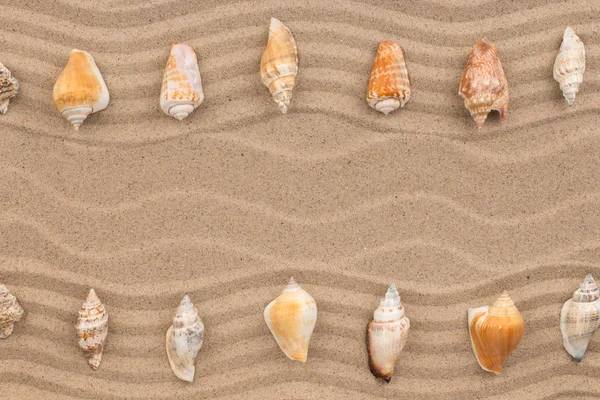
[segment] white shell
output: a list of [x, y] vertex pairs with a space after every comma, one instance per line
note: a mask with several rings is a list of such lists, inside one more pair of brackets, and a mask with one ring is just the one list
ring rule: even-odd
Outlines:
[[204, 331], [204, 325], [197, 312], [188, 295], [185, 295], [180, 304], [173, 319], [173, 324], [168, 330], [166, 336], [166, 349], [168, 358], [172, 369], [175, 375], [180, 379], [189, 382], [193, 382], [195, 371], [195, 359], [203, 343]]
[[380, 303], [379, 307], [375, 310], [373, 320], [368, 324], [367, 331], [367, 340], [369, 359], [369, 366], [373, 375], [388, 382], [390, 381], [394, 372], [395, 364], [400, 354], [406, 343], [410, 326], [410, 321], [404, 314], [404, 310], [396, 286], [392, 283], [389, 287], [385, 297]]
[[0, 339], [4, 339], [11, 335], [14, 327], [14, 323], [20, 320], [24, 313], [16, 298], [8, 289], [4, 284], [0, 284]]
[[588, 274], [578, 288], [573, 294], [572, 298], [565, 302], [562, 308], [560, 318], [560, 326], [564, 348], [572, 357], [578, 361], [582, 361], [586, 350], [593, 335], [600, 325], [600, 292], [596, 283], [591, 274]]
[[292, 277], [288, 284], [279, 296], [266, 306], [264, 313], [265, 321], [280, 348], [286, 355], [290, 359], [305, 362], [307, 357], [310, 339], [317, 321], [317, 306], [314, 298], [298, 285]]
[[79, 315], [76, 327], [78, 343], [82, 349], [91, 367], [96, 371], [100, 364], [105, 343], [108, 331], [108, 313], [93, 289], [90, 289], [88, 296], [79, 312]]
[[19, 90], [19, 84], [17, 80], [7, 68], [0, 62], [0, 113], [3, 114], [7, 113], [9, 103], [11, 99], [17, 95]]
[[200, 73], [198, 66], [197, 57], [193, 49], [188, 45], [181, 43], [175, 43], [172, 47], [168, 61], [165, 69], [161, 91], [160, 100], [160, 106], [164, 113], [179, 120], [183, 120], [203, 102], [204, 98]]
[[575, 33], [572, 28], [567, 27], [564, 33], [563, 40], [558, 54], [555, 61], [553, 72], [554, 79], [558, 82], [565, 98], [569, 105], [572, 105], [579, 90], [579, 86], [583, 80], [583, 74], [585, 71], [585, 49], [582, 41]]

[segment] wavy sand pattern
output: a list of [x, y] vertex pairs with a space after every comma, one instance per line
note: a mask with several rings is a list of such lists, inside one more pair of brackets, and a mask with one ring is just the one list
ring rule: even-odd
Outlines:
[[[21, 81], [21, 93], [0, 120], [0, 280], [7, 282], [28, 312], [9, 339], [0, 343], [0, 380], [7, 399], [169, 399], [173, 398], [258, 399], [295, 398], [347, 399], [438, 398], [534, 399], [597, 398], [600, 394], [600, 343], [593, 339], [583, 364], [577, 366], [563, 350], [557, 323], [560, 306], [588, 271], [600, 276], [600, 94], [600, 3], [592, 0], [554, 1], [433, 0], [340, 2], [234, 1], [53, 0], [34, 3], [4, 2], [0, 16], [0, 58]], [[527, 321], [524, 339], [499, 378], [482, 372], [471, 353], [466, 326], [466, 308], [489, 303], [503, 288], [508, 288]], [[509, 119], [503, 126], [496, 115], [477, 133], [456, 92], [470, 45], [484, 35], [498, 45], [511, 89]], [[291, 274], [318, 300], [320, 313], [307, 364], [291, 363], [280, 353], [262, 320], [262, 308], [277, 295]], [[52, 86], [73, 47], [92, 52], [112, 93], [109, 109], [90, 117], [76, 134], [56, 112], [50, 101]], [[366, 364], [365, 326], [390, 280], [397, 282], [413, 326], [395, 378], [387, 385], [373, 379]], [[280, 17], [297, 36], [301, 65], [290, 113], [282, 117], [257, 76], [270, 15]], [[161, 113], [158, 102], [162, 72], [171, 41], [189, 42], [198, 52], [206, 97], [203, 106], [181, 123]], [[404, 48], [414, 91], [408, 106], [386, 118], [370, 109], [363, 98], [379, 39], [398, 40]], [[164, 334], [182, 294], [190, 293], [208, 327], [193, 386], [176, 380], [164, 355]], [[88, 368], [73, 336], [76, 312], [92, 285], [111, 312], [109, 340], [99, 372]], [[584, 84], [573, 108], [567, 108], [550, 69], [566, 25], [573, 26], [586, 43], [588, 61]]]

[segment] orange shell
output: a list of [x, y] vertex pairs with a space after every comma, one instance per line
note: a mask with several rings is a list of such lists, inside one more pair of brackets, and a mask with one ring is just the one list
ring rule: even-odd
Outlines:
[[476, 309], [469, 309], [469, 331], [473, 350], [480, 365], [484, 370], [500, 374], [504, 362], [519, 343], [524, 333], [524, 320], [506, 291], [489, 307], [483, 307]]
[[407, 70], [402, 50], [399, 44], [385, 40], [380, 43], [369, 81], [367, 96], [366, 98], [370, 106], [376, 110], [387, 114], [392, 111], [401, 107], [410, 99], [410, 84]]
[[508, 83], [495, 45], [483, 39], [474, 44], [460, 82], [459, 95], [463, 97], [465, 105], [479, 128], [482, 127], [490, 111], [493, 110], [499, 111], [501, 117], [504, 121], [507, 117], [509, 97], [508, 92]]

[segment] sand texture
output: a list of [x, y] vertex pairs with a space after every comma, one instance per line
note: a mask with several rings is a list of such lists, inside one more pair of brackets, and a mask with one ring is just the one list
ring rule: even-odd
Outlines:
[[[0, 120], [0, 277], [19, 299], [27, 313], [10, 338], [0, 342], [0, 385], [3, 399], [477, 399], [588, 399], [600, 397], [600, 336], [592, 341], [582, 364], [578, 366], [563, 349], [558, 325], [560, 308], [588, 271], [600, 278], [600, 1], [409, 0], [400, 2], [302, 1], [64, 0], [2, 1], [0, 16], [0, 58], [21, 82], [21, 92]], [[527, 323], [523, 340], [498, 377], [482, 371], [473, 356], [466, 327], [467, 308], [489, 304], [504, 289], [508, 289]], [[505, 124], [494, 114], [479, 133], [456, 92], [471, 46], [483, 36], [497, 45], [510, 86], [511, 103]], [[50, 92], [73, 47], [92, 53], [112, 94], [109, 108], [88, 118], [77, 134], [54, 108]], [[306, 364], [290, 361], [281, 353], [263, 320], [262, 309], [280, 293], [291, 275], [316, 299], [320, 313]], [[391, 384], [376, 380], [368, 369], [364, 330], [390, 281], [396, 281], [412, 328]], [[295, 33], [301, 66], [290, 110], [283, 117], [257, 74], [271, 15], [279, 18]], [[173, 41], [189, 43], [198, 55], [206, 101], [182, 123], [163, 114], [158, 104], [163, 70]], [[410, 103], [386, 117], [370, 108], [364, 98], [375, 53], [381, 39], [398, 41], [403, 48], [413, 88]], [[205, 324], [206, 334], [193, 385], [175, 379], [165, 355], [164, 336], [183, 294], [189, 293]], [[91, 286], [110, 312], [108, 341], [99, 371], [91, 371], [76, 343], [74, 321]], [[551, 72], [565, 26], [572, 26], [587, 46], [587, 70], [574, 106], [569, 109]]]

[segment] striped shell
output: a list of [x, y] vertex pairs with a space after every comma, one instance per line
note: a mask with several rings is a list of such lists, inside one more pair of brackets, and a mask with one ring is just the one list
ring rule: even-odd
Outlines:
[[508, 83], [495, 45], [483, 39], [477, 42], [473, 47], [461, 79], [459, 90], [459, 94], [464, 100], [465, 107], [468, 109], [478, 128], [483, 126], [488, 115], [493, 110], [497, 110], [504, 121], [507, 117], [509, 99], [508, 90]]
[[260, 73], [263, 84], [268, 88], [275, 102], [279, 107], [283, 114], [287, 113], [291, 101], [292, 93], [295, 83], [296, 76], [298, 72], [298, 63], [297, 48], [295, 40], [290, 30], [281, 22], [275, 18], [271, 18], [268, 41], [261, 59], [260, 69]]
[[193, 49], [188, 45], [181, 43], [174, 43], [171, 48], [170, 54], [165, 68], [162, 85], [160, 99], [160, 106], [164, 113], [177, 119], [181, 120], [185, 118], [199, 106], [204, 100], [201, 78], [198, 66], [197, 57]]
[[88, 296], [79, 312], [79, 315], [76, 327], [78, 343], [84, 353], [86, 358], [92, 369], [97, 370], [100, 364], [105, 343], [108, 331], [108, 315], [105, 308], [96, 294], [94, 289], [90, 289]]
[[266, 323], [279, 346], [289, 359], [305, 362], [307, 358], [309, 342], [317, 320], [317, 308], [315, 300], [291, 278], [288, 284], [280, 295], [269, 304], [267, 306], [264, 311], [264, 316]]
[[52, 96], [53, 102], [57, 109], [73, 126], [76, 132], [90, 114], [103, 110], [109, 105], [109, 94], [108, 89], [100, 72], [93, 58], [89, 53], [75, 49], [71, 52], [69, 60], [54, 86]]
[[1, 62], [0, 65], [0, 114], [6, 114], [10, 100], [18, 94], [19, 88], [19, 84], [16, 78], [12, 75], [11, 71], [6, 68]]
[[398, 43], [387, 41], [382, 41], [379, 46], [369, 81], [367, 95], [366, 99], [369, 105], [376, 110], [381, 112], [387, 115], [392, 111], [404, 106], [410, 98], [411, 90], [406, 66], [402, 50]]
[[468, 325], [473, 351], [481, 368], [489, 372], [500, 373], [504, 362], [519, 343], [524, 333], [524, 322], [522, 317], [508, 293], [504, 291], [491, 307], [486, 306], [468, 309]]
[[554, 64], [553, 73], [554, 78], [559, 84], [565, 98], [568, 104], [572, 105], [578, 92], [579, 87], [583, 80], [583, 75], [585, 71], [585, 50], [584, 45], [580, 38], [576, 35], [572, 28], [567, 27], [564, 33], [562, 43]]
[[389, 286], [385, 297], [380, 303], [379, 307], [375, 310], [373, 320], [367, 325], [367, 343], [370, 369], [373, 375], [388, 382], [390, 381], [394, 372], [395, 364], [400, 354], [406, 343], [410, 326], [410, 320], [404, 315], [404, 311], [399, 294], [394, 283]]
[[573, 293], [572, 298], [565, 302], [561, 310], [560, 319], [560, 328], [563, 340], [563, 345], [566, 351], [575, 359], [581, 362], [589, 343], [592, 338], [594, 333], [600, 325], [600, 291], [592, 275], [588, 274], [577, 290]]
[[13, 294], [9, 290], [5, 285], [0, 283], [0, 339], [8, 338], [13, 331], [14, 323], [20, 320], [24, 314], [24, 311]]

